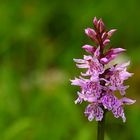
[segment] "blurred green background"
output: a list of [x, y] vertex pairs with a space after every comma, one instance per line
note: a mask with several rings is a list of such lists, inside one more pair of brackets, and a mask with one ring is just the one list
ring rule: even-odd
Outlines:
[[80, 71], [76, 68], [72, 58], [82, 58], [82, 56], [85, 52], [81, 49], [81, 45], [93, 43], [84, 35], [84, 29], [88, 27], [92, 27], [92, 20], [94, 16], [102, 17], [108, 29], [117, 28], [118, 30], [112, 38], [112, 44], [116, 47], [122, 47], [127, 49], [127, 53], [124, 54], [122, 58], [131, 60], [131, 65], [129, 71], [136, 73], [131, 79], [126, 82], [131, 86], [127, 91], [127, 95], [138, 101], [134, 105], [125, 107], [127, 122], [124, 124], [121, 119], [115, 119], [111, 113], [107, 113], [105, 140], [140, 140], [140, 126], [139, 122], [140, 116], [140, 42], [140, 7], [139, 9], [140, 1], [138, 0], [107, 0], [76, 0], [67, 1], [65, 0], [1, 0], [0, 3], [0, 140], [95, 140], [97, 123], [95, 121], [89, 122], [83, 113], [86, 103], [79, 105], [75, 105], [73, 101], [77, 98], [76, 91], [79, 89], [70, 85], [69, 79], [72, 79], [79, 74]]

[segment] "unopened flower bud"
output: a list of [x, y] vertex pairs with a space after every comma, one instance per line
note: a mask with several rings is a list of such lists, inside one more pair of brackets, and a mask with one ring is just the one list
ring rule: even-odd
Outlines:
[[116, 32], [116, 29], [114, 29], [110, 30], [107, 34], [108, 34], [108, 38], [109, 38], [114, 34], [112, 33]]
[[99, 25], [99, 30], [101, 34], [103, 30], [104, 30], [105, 26], [101, 18]]
[[84, 45], [82, 48], [89, 53], [94, 54], [94, 53], [96, 49], [96, 47], [94, 46], [88, 45]]
[[103, 43], [104, 46], [108, 45], [110, 42], [110, 40], [109, 39], [105, 39], [105, 41]]

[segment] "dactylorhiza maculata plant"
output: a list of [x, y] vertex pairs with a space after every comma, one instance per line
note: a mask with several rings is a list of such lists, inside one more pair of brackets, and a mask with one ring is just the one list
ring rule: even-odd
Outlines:
[[[120, 116], [125, 123], [126, 119], [123, 107], [125, 105], [130, 105], [136, 102], [135, 101], [126, 97], [126, 92], [125, 91], [129, 86], [124, 85], [124, 81], [126, 80], [134, 74], [127, 72], [127, 68], [130, 63], [131, 62], [127, 62], [122, 64], [113, 64], [109, 63], [113, 60], [121, 53], [125, 51], [125, 49], [121, 48], [114, 48], [110, 47], [110, 39], [113, 34], [116, 30], [117, 29], [113, 29], [109, 31], [108, 32], [102, 20], [102, 19], [97, 20], [96, 16], [93, 20], [94, 29], [90, 28], [85, 29], [85, 34], [96, 44], [93, 46], [89, 45], [85, 45], [82, 47], [85, 51], [89, 53], [89, 55], [85, 55], [84, 54], [83, 59], [75, 59], [73, 60], [77, 63], [76, 65], [77, 67], [82, 69], [86, 69], [85, 73], [81, 73], [79, 77], [74, 79], [75, 80], [71, 80], [71, 84], [80, 87], [80, 91], [77, 92], [78, 96], [78, 97], [75, 102], [76, 104], [85, 101], [89, 103], [85, 110], [85, 114], [90, 122], [94, 119], [97, 121], [102, 121], [102, 120], [104, 116], [105, 112], [110, 111], [113, 113], [114, 117], [119, 118]], [[116, 95], [116, 91], [120, 91], [119, 92], [122, 98], [118, 98]]]

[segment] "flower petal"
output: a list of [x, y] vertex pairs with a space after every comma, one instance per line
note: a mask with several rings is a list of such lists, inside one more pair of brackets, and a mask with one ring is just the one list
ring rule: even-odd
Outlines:
[[137, 101], [135, 100], [130, 99], [128, 98], [124, 97], [121, 99], [120, 100], [123, 104], [130, 105], [135, 103]]

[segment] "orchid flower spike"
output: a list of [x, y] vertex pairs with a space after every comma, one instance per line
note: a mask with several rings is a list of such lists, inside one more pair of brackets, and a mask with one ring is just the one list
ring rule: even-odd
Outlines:
[[[74, 79], [75, 80], [71, 80], [71, 85], [79, 86], [81, 90], [77, 92], [78, 97], [75, 102], [76, 104], [78, 103], [87, 102], [89, 103], [85, 110], [85, 116], [87, 116], [89, 121], [92, 121], [94, 118], [96, 121], [100, 121], [103, 119], [105, 110], [106, 111], [110, 111], [113, 113], [114, 117], [119, 118], [120, 116], [125, 123], [126, 119], [123, 106], [126, 105], [130, 105], [136, 102], [135, 101], [126, 97], [124, 97], [126, 93], [126, 89], [130, 86], [124, 85], [124, 81], [126, 80], [134, 74], [127, 72], [127, 68], [130, 63], [130, 62], [125, 63], [123, 64], [119, 64], [113, 65], [108, 68], [105, 66], [117, 57], [120, 57], [117, 55], [127, 50], [120, 48], [113, 48], [105, 49], [106, 46], [110, 46], [110, 39], [116, 30], [117, 29], [111, 29], [109, 32], [105, 27], [105, 25], [101, 18], [99, 20], [95, 17], [93, 20], [94, 29], [90, 28], [85, 29], [85, 33], [95, 44], [94, 46], [85, 44], [82, 48], [90, 55], [84, 55], [83, 59], [74, 59], [75, 63], [76, 61], [76, 66], [81, 69], [85, 69], [85, 73], [81, 73], [79, 77]], [[119, 91], [122, 98], [117, 97], [117, 96], [115, 91]]]

